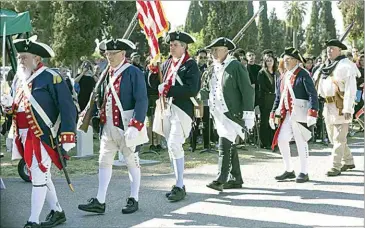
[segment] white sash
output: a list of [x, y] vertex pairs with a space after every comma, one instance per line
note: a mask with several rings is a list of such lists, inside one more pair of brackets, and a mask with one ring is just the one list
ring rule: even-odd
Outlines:
[[[109, 89], [110, 89], [115, 100], [121, 115], [123, 125], [125, 130], [128, 128], [128, 124], [131, 119], [133, 115], [134, 110], [132, 110], [124, 111], [122, 105], [114, 87], [114, 83], [117, 77], [115, 77], [114, 80], [110, 80], [109, 85], [108, 83], [108, 88], [107, 93]], [[146, 126], [144, 126], [138, 133], [137, 137], [135, 139], [129, 140], [125, 139], [126, 145], [127, 147], [131, 147], [140, 145], [148, 142], [149, 140], [148, 138]], [[119, 76], [124, 70], [128, 68], [132, 64], [126, 63], [121, 68], [117, 70], [117, 75]]]
[[39, 104], [36, 100], [32, 95], [30, 89], [29, 91], [28, 83], [32, 82], [37, 76], [45, 70], [47, 69], [47, 68], [43, 66], [34, 73], [30, 78], [25, 81], [27, 82], [22, 81], [22, 87], [24, 92], [24, 96], [28, 98], [31, 105], [40, 116], [41, 118], [50, 129], [51, 131], [52, 137], [55, 138], [57, 137], [57, 133], [60, 125], [61, 120], [61, 116], [59, 115], [54, 125], [52, 122]]
[[295, 96], [293, 89], [290, 83], [290, 76], [284, 83], [283, 95], [281, 98], [278, 109], [275, 111], [280, 113], [280, 111], [282, 107], [284, 99], [284, 96], [286, 96], [288, 89], [293, 101], [293, 109], [290, 118], [292, 125], [293, 129], [300, 131], [300, 132], [303, 137], [305, 141], [308, 141], [312, 136], [310, 131], [298, 122], [307, 123], [307, 114], [309, 105], [309, 101], [301, 99], [296, 99]]

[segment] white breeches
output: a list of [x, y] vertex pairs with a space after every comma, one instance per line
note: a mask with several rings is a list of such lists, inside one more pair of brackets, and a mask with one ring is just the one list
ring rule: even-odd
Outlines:
[[[41, 148], [42, 164], [47, 168], [46, 172], [41, 171], [39, 167], [38, 162], [34, 154], [33, 153], [32, 159], [32, 163], [30, 169], [29, 168], [31, 175], [31, 179], [33, 186], [37, 186], [46, 185], [49, 179], [50, 181], [51, 179], [51, 172], [50, 172], [52, 161], [46, 150], [42, 144], [41, 143]], [[27, 134], [28, 133], [28, 129], [19, 129], [19, 135], [21, 139], [21, 141], [24, 147], [25, 147], [25, 143]]]
[[117, 151], [120, 151], [123, 155], [126, 162], [128, 168], [132, 168], [135, 167], [140, 168], [139, 159], [139, 154], [135, 151], [137, 147], [127, 147], [125, 142], [124, 131], [121, 129], [112, 125], [107, 121], [103, 128], [100, 145], [99, 166], [101, 168], [111, 168], [113, 165], [115, 155]]
[[170, 158], [173, 159], [179, 159], [183, 157], [184, 157], [184, 150], [182, 146], [185, 141], [185, 138], [183, 130], [182, 124], [177, 116], [178, 115], [173, 114], [170, 116], [165, 118], [163, 122], [163, 130], [165, 137], [167, 141], [167, 145]]
[[280, 132], [278, 138], [278, 144], [279, 148], [284, 160], [284, 163], [288, 172], [293, 171], [291, 167], [289, 158], [290, 156], [290, 142], [293, 137], [296, 143], [297, 148], [299, 156], [301, 163], [301, 172], [305, 174], [307, 174], [308, 158], [309, 154], [308, 149], [308, 144], [305, 140], [299, 129], [298, 130], [295, 126], [294, 128], [291, 121], [289, 113], [287, 113], [287, 115], [281, 127]]

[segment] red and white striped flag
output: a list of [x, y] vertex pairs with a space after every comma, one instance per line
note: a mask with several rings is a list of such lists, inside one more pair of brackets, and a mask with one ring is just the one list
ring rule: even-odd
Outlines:
[[149, 45], [150, 51], [153, 61], [157, 61], [160, 56], [160, 52], [158, 42], [158, 38], [161, 37], [164, 32], [168, 31], [169, 27], [168, 21], [166, 19], [160, 0], [156, 0], [152, 1], [136, 1], [139, 22], [141, 27], [144, 31]]

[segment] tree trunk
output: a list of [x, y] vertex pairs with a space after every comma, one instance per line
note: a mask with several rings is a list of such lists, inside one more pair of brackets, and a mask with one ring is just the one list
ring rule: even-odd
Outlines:
[[297, 30], [293, 28], [293, 47], [297, 49], [298, 49], [297, 34]]
[[75, 78], [77, 74], [78, 61], [77, 63], [77, 61], [73, 61], [73, 64], [71, 65], [72, 77], [73, 78]]

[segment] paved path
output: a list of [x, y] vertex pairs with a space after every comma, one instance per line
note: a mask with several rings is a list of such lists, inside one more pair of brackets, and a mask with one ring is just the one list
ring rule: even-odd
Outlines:
[[[220, 194], [204, 186], [214, 178], [217, 166], [213, 165], [207, 165], [186, 171], [185, 178], [188, 195], [185, 200], [175, 203], [168, 203], [163, 194], [174, 184], [174, 174], [160, 175], [154, 176], [146, 174], [142, 178], [142, 183], [140, 195], [140, 211], [131, 215], [122, 215], [121, 209], [129, 192], [129, 184], [126, 176], [113, 177], [108, 191], [107, 202], [107, 210], [105, 215], [98, 215], [88, 214], [78, 210], [77, 205], [96, 195], [97, 189], [97, 176], [89, 176], [72, 180], [77, 192], [71, 193], [68, 189], [63, 179], [54, 179], [61, 205], [67, 214], [67, 222], [59, 227], [176, 227], [302, 227], [325, 226], [332, 227], [341, 226], [364, 226], [364, 145], [363, 140], [358, 139], [351, 142], [351, 148], [355, 158], [356, 169], [345, 173], [338, 177], [329, 178], [324, 175], [330, 166], [330, 149], [322, 149], [312, 150], [310, 154], [310, 182], [302, 184], [297, 184], [291, 181], [285, 182], [276, 182], [273, 177], [282, 172], [283, 167], [281, 159], [277, 154], [259, 152], [250, 159], [241, 161], [241, 167], [245, 183], [243, 189], [226, 191]], [[31, 185], [22, 181], [18, 178], [4, 179], [7, 189], [1, 191], [1, 227], [22, 227], [29, 216], [30, 204]], [[49, 208], [45, 205], [41, 218], [45, 218]], [[296, 156], [293, 160], [295, 167], [299, 167], [299, 160]]]

